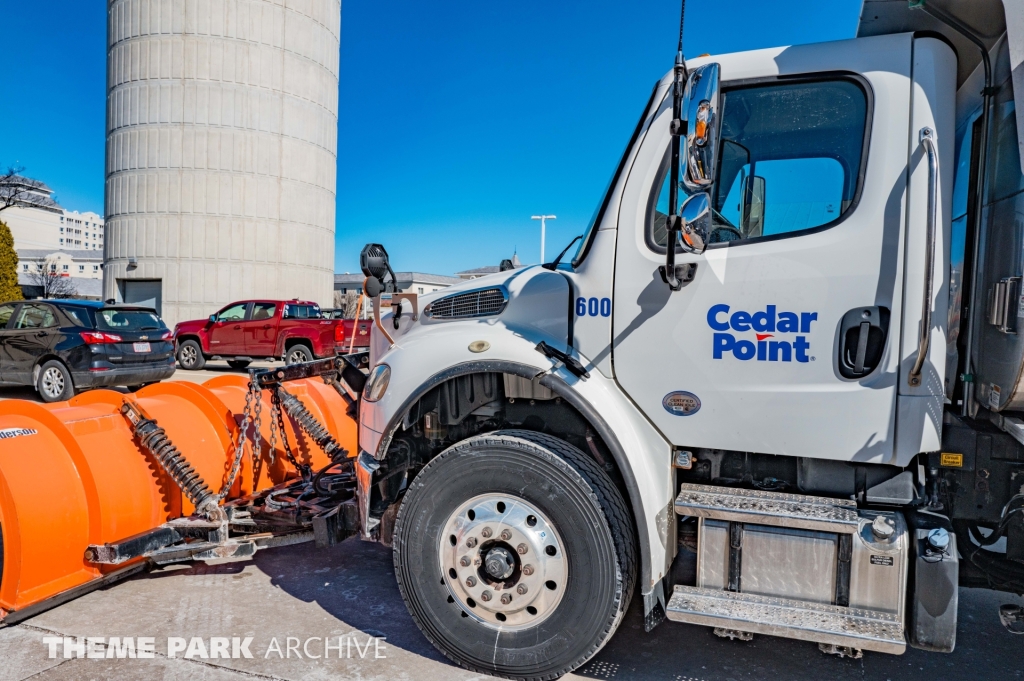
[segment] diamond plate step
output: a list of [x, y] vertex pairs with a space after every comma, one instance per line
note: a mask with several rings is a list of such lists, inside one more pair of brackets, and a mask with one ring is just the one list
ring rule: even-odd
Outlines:
[[735, 489], [684, 483], [675, 502], [675, 509], [678, 514], [738, 522], [841, 533], [856, 533], [861, 522], [855, 501], [754, 490]]
[[667, 607], [667, 618], [675, 621], [747, 632], [894, 654], [902, 654], [906, 648], [903, 627], [897, 616], [893, 614], [771, 597], [677, 585]]

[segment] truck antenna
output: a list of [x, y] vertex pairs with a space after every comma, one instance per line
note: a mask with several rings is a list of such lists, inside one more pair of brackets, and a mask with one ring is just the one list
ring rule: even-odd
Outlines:
[[682, 120], [682, 106], [683, 90], [687, 81], [687, 74], [683, 50], [683, 34], [685, 14], [685, 0], [681, 0], [680, 23], [678, 44], [674, 67], [673, 88], [673, 118], [670, 126], [671, 138], [670, 182], [669, 187], [669, 208], [667, 222], [666, 265], [659, 268], [663, 279], [670, 286], [671, 290], [679, 290], [683, 284], [676, 275], [675, 260], [675, 250], [676, 242], [682, 231], [681, 219], [678, 214], [679, 202], [680, 158], [680, 136], [686, 134], [686, 122]]

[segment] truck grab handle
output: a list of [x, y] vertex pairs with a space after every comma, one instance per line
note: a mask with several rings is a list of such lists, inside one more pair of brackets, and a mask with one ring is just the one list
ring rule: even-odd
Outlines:
[[929, 174], [926, 243], [925, 264], [925, 293], [923, 303], [921, 327], [921, 337], [916, 360], [908, 378], [909, 385], [918, 387], [921, 383], [921, 372], [929, 347], [929, 343], [932, 312], [934, 255], [938, 200], [938, 158], [933, 129], [925, 127], [920, 130], [920, 141], [927, 153]]

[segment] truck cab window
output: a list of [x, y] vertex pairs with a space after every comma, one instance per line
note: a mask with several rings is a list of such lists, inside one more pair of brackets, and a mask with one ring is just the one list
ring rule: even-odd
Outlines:
[[274, 315], [276, 307], [274, 303], [255, 303], [253, 307], [252, 320], [264, 320], [271, 319]]
[[[853, 205], [857, 196], [867, 127], [867, 98], [864, 89], [849, 77], [825, 81], [785, 82], [723, 89], [722, 100], [722, 137], [717, 180], [714, 186], [711, 244], [785, 235], [792, 235], [836, 223]], [[668, 191], [668, 157], [662, 165], [665, 176], [649, 216], [650, 242], [664, 249]]]
[[239, 321], [244, 319], [247, 305], [246, 303], [241, 303], [243, 304], [234, 305], [221, 311], [217, 316], [218, 321]]

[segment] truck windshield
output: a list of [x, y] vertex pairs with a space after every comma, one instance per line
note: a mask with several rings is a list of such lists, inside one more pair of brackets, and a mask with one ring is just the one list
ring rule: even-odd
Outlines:
[[101, 309], [96, 313], [97, 328], [104, 330], [121, 331], [147, 331], [158, 330], [166, 328], [162, 320], [152, 312], [141, 310]]

